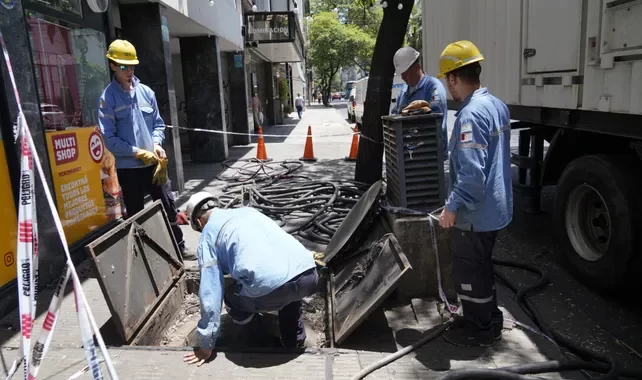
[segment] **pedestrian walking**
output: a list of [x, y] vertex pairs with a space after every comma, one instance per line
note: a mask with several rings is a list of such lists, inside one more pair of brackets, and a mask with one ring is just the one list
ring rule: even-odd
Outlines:
[[[303, 348], [306, 338], [303, 316], [302, 299], [318, 291], [319, 279], [313, 254], [275, 222], [254, 208], [221, 209], [217, 198], [206, 192], [198, 192], [187, 201], [186, 214], [193, 229], [201, 233], [198, 249], [198, 264], [200, 271], [200, 285], [201, 317], [196, 330], [198, 345], [193, 352], [184, 355], [184, 362], [200, 366], [212, 356], [220, 324], [222, 304], [225, 303], [229, 315], [234, 323], [256, 332], [262, 329], [259, 312], [278, 311], [281, 344], [287, 348]], [[224, 273], [229, 274], [236, 282], [224, 288]]]
[[114, 156], [118, 180], [121, 186], [125, 205], [129, 217], [144, 209], [145, 195], [149, 194], [154, 201], [160, 199], [171, 224], [171, 228], [181, 251], [184, 260], [194, 260], [196, 255], [188, 251], [180, 228], [177, 223], [177, 211], [171, 188], [170, 182], [167, 178], [167, 157], [163, 148], [165, 123], [160, 115], [154, 92], [134, 75], [135, 66], [139, 64], [135, 48], [129, 41], [117, 39], [111, 43], [106, 56], [114, 73], [112, 81], [104, 90], [99, 99], [98, 123], [107, 148]]
[[298, 92], [297, 97], [295, 100], [295, 105], [297, 112], [299, 120], [300, 119], [302, 118], [302, 115], [304, 103], [304, 99], [302, 98], [300, 92], [299, 94]]
[[452, 258], [452, 278], [463, 307], [463, 319], [458, 319], [443, 335], [449, 343], [461, 346], [492, 346], [496, 340], [501, 339], [503, 316], [497, 305], [492, 258], [492, 252], [498, 232], [511, 222], [513, 213], [513, 202], [510, 151], [510, 118], [507, 106], [481, 86], [480, 77], [482, 69], [480, 63], [484, 58], [476, 46], [470, 41], [458, 41], [447, 46], [440, 57], [440, 78], [445, 78], [448, 89], [454, 100], [462, 103], [457, 113], [453, 132], [449, 142], [450, 160], [450, 193], [440, 217], [440, 226], [449, 229]]
[[400, 114], [402, 110], [414, 101], [421, 100], [428, 102], [432, 111], [443, 114], [442, 127], [442, 134], [441, 138], [442, 142], [444, 162], [448, 157], [447, 116], [448, 111], [446, 90], [441, 81], [434, 77], [425, 75], [420, 64], [420, 53], [411, 47], [403, 47], [396, 52], [393, 61], [395, 68], [396, 74], [401, 76], [402, 80], [406, 83], [399, 94], [391, 114]]

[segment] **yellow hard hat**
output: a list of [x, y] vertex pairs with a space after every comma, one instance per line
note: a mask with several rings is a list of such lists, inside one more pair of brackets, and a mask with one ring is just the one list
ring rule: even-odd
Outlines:
[[106, 57], [111, 60], [117, 63], [125, 65], [135, 65], [139, 64], [135, 48], [129, 41], [117, 39], [112, 42], [109, 47]]
[[483, 56], [477, 47], [472, 42], [465, 40], [450, 43], [441, 54], [439, 63], [440, 71], [438, 78], [443, 78], [448, 73], [454, 70], [467, 65], [484, 60]]

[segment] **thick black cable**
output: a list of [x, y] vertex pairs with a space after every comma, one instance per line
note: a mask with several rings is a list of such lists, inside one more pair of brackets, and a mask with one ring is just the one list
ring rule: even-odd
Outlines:
[[[348, 181], [316, 181], [294, 173], [303, 166], [300, 161], [279, 161], [265, 162], [254, 159], [227, 162], [222, 163], [225, 171], [217, 176], [217, 179], [227, 182], [220, 199], [225, 208], [242, 207], [246, 202], [250, 206], [256, 208], [274, 220], [288, 232], [315, 243], [327, 244], [352, 208], [369, 186], [358, 182]], [[244, 192], [249, 198], [245, 203], [243, 196]]]

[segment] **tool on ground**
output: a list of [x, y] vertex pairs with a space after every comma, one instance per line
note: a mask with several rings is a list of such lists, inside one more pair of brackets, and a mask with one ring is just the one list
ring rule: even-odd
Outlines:
[[318, 160], [317, 159], [314, 155], [312, 137], [312, 133], [311, 126], [308, 126], [307, 136], [304, 151], [303, 157], [300, 158], [301, 161], [313, 162]]
[[352, 141], [349, 156], [345, 157], [346, 162], [347, 161], [356, 161], [358, 153], [359, 137], [359, 132], [358, 127], [356, 124], [353, 130], [354, 132], [352, 139]]
[[146, 150], [140, 149], [139, 148], [136, 152], [135, 157], [143, 162], [144, 164], [149, 165], [157, 164], [158, 162], [158, 156], [154, 153]]
[[158, 185], [163, 185], [167, 182], [168, 178], [168, 174], [167, 167], [168, 162], [167, 158], [160, 158], [156, 166], [154, 174], [152, 179], [152, 183]]
[[257, 150], [256, 159], [260, 161], [269, 161], [266, 150], [263, 134], [262, 126], [258, 126], [258, 133], [259, 135], [257, 145]]
[[429, 103], [424, 100], [416, 100], [412, 102], [402, 110], [401, 114], [404, 116], [430, 113], [431, 109]]

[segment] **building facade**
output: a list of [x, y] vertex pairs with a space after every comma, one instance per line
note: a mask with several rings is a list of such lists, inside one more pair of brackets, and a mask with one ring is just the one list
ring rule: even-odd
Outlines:
[[277, 125], [282, 123], [285, 111], [293, 108], [293, 103], [298, 93], [305, 97], [307, 92], [307, 72], [305, 66], [305, 32], [303, 26], [303, 16], [306, 8], [310, 4], [305, 0], [255, 0], [255, 3], [244, 0], [245, 38], [246, 55], [249, 63], [246, 67], [246, 76], [248, 80], [248, 90], [252, 96], [256, 95], [261, 105], [260, 110], [264, 116], [264, 125]]
[[[272, 123], [278, 123], [282, 114], [281, 88], [288, 87], [290, 102], [293, 92], [305, 87], [304, 46], [300, 13], [292, 0], [266, 1], [259, 5], [243, 0], [50, 0], [0, 0], [0, 30], [4, 36], [22, 104], [28, 124], [71, 249], [75, 257], [85, 258], [84, 246], [117, 224], [126, 212], [114, 166], [114, 158], [104, 147], [97, 125], [98, 97], [113, 78], [104, 53], [115, 38], [127, 39], [135, 45], [140, 63], [136, 68], [135, 75], [155, 92], [161, 116], [168, 125], [164, 147], [170, 160], [170, 177], [174, 191], [182, 192], [184, 188], [183, 165], [185, 161], [218, 162], [228, 159], [228, 146], [248, 144], [253, 126], [252, 91], [259, 93]], [[15, 258], [19, 173], [19, 146], [15, 132], [18, 110], [5, 59], [0, 56], [0, 206], [5, 216], [0, 234], [3, 264], [0, 268], [0, 315], [15, 306]], [[38, 207], [40, 283], [45, 285], [56, 279], [66, 261], [50, 213], [45, 206], [43, 184], [38, 182], [36, 188]], [[225, 133], [190, 132], [190, 127]], [[281, 86], [280, 78], [288, 78], [287, 86]]]

